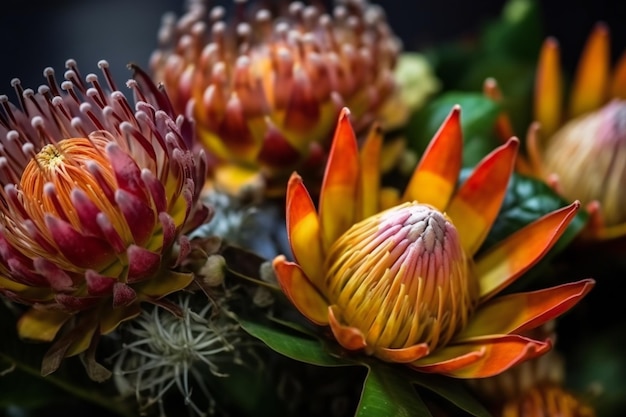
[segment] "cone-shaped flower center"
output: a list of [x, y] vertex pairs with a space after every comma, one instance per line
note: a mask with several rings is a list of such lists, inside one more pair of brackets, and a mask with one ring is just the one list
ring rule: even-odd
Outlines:
[[420, 343], [428, 343], [431, 350], [449, 341], [456, 331], [463, 327], [477, 300], [478, 293], [477, 282], [471, 271], [471, 265], [461, 246], [458, 232], [447, 216], [429, 205], [412, 202], [394, 207], [355, 224], [331, 246], [326, 263], [326, 296], [341, 314], [340, 320], [363, 333], [369, 347], [396, 348], [408, 347]]
[[623, 191], [623, 185], [626, 181], [626, 101], [615, 100], [596, 111], [572, 120], [562, 127], [550, 140], [545, 150], [545, 174], [557, 173], [564, 196], [570, 200], [581, 199], [585, 204], [595, 200], [601, 202], [603, 215], [607, 225], [614, 225], [626, 221], [626, 195]]

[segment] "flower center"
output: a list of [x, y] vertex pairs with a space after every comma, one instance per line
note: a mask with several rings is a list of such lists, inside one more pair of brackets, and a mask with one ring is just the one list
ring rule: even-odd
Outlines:
[[42, 148], [42, 149], [35, 157], [36, 162], [45, 172], [49, 172], [54, 171], [58, 167], [62, 165], [65, 159], [64, 155], [60, 151], [54, 144], [48, 144]]
[[463, 327], [477, 300], [478, 284], [471, 272], [470, 264], [462, 248], [457, 230], [446, 215], [428, 205], [411, 202], [397, 206], [355, 224], [331, 246], [326, 263], [326, 295], [332, 304], [336, 305], [344, 322], [364, 333], [368, 347], [401, 348], [425, 342], [430, 345], [431, 351], [450, 340], [456, 331]]

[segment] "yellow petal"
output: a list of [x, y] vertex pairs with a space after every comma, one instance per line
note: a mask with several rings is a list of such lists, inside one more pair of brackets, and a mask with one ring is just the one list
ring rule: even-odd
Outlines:
[[379, 126], [374, 126], [370, 131], [360, 151], [360, 176], [359, 181], [360, 185], [358, 197], [358, 202], [356, 220], [360, 220], [373, 215], [379, 211], [381, 159], [382, 137], [382, 132]]
[[279, 255], [273, 261], [273, 267], [280, 285], [284, 293], [294, 305], [303, 315], [316, 324], [321, 325], [327, 325], [329, 320], [328, 315], [328, 304], [323, 296], [309, 280], [305, 275], [299, 265], [287, 261], [283, 255]]
[[562, 119], [562, 80], [559, 49], [558, 42], [553, 38], [548, 38], [543, 44], [540, 52], [535, 81], [534, 104], [534, 119], [539, 122], [542, 130], [546, 137], [550, 136], [557, 130], [561, 123]]
[[575, 202], [570, 205], [548, 214], [514, 233], [479, 257], [475, 264], [475, 272], [478, 276], [480, 288], [480, 295], [482, 300], [487, 300], [510, 284], [539, 260], [554, 244], [562, 234], [580, 206], [580, 202]]
[[45, 342], [49, 342], [53, 340], [60, 329], [72, 316], [72, 315], [60, 310], [53, 310], [38, 308], [32, 308], [22, 315], [18, 321], [17, 326], [18, 333], [21, 338], [29, 340], [33, 340]]
[[542, 342], [516, 335], [506, 335], [463, 344], [444, 347], [436, 352], [409, 365], [422, 372], [436, 373], [464, 379], [490, 377], [501, 373], [515, 365], [543, 354], [550, 350], [551, 344], [549, 340]]
[[612, 78], [610, 94], [611, 98], [626, 99], [626, 51], [621, 56], [618, 62], [615, 67]]
[[455, 189], [461, 167], [463, 142], [460, 121], [461, 106], [455, 105], [431, 141], [412, 176], [401, 201], [416, 201], [429, 204], [441, 211], [445, 209]]
[[142, 311], [139, 303], [134, 303], [130, 305], [117, 308], [106, 308], [101, 315], [100, 328], [100, 334], [108, 334], [114, 330], [123, 322], [134, 318], [140, 315], [141, 311]]
[[160, 298], [164, 296], [183, 289], [187, 287], [194, 279], [194, 275], [191, 273], [186, 273], [169, 270], [165, 270], [152, 279], [144, 281], [140, 284], [134, 286], [141, 300], [145, 300], [147, 298]]
[[455, 342], [464, 341], [473, 337], [479, 337], [491, 335], [517, 333], [532, 329], [540, 326], [546, 322], [561, 315], [578, 303], [595, 285], [595, 280], [587, 279], [573, 283], [569, 283], [554, 287], [537, 291], [512, 294], [496, 298], [480, 306], [473, 316], [465, 329], [455, 338]]
[[602, 23], [598, 23], [594, 28], [588, 39], [580, 59], [573, 84], [571, 96], [568, 116], [572, 118], [596, 109], [603, 105], [607, 98], [609, 84], [610, 64], [610, 45], [609, 32], [607, 26]]
[[305, 275], [310, 278], [317, 287], [321, 288], [323, 256], [320, 235], [320, 225], [316, 210], [308, 192], [303, 184], [301, 177], [294, 173], [288, 182], [286, 198], [286, 222], [289, 240], [294, 258], [303, 270]]
[[331, 147], [321, 190], [319, 213], [322, 231], [322, 240], [323, 248], [327, 249], [334, 241], [354, 223], [359, 171], [357, 141], [349, 119], [349, 110], [345, 107], [341, 112]]
[[447, 210], [447, 214], [451, 217], [458, 231], [464, 249], [468, 255], [472, 256], [477, 252], [487, 235], [498, 214], [505, 195], [510, 176], [513, 170], [519, 142], [516, 138], [511, 138], [506, 144], [497, 148], [483, 159], [453, 197]]

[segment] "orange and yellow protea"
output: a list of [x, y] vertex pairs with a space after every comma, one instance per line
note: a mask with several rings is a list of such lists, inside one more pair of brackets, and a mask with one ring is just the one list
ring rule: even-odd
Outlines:
[[256, 8], [244, 1], [234, 3], [234, 16], [228, 21], [224, 7], [209, 8], [204, 0], [190, 1], [187, 11], [178, 21], [171, 16], [165, 18], [160, 33], [160, 46], [151, 57], [151, 66], [156, 80], [164, 83], [176, 109], [181, 112], [192, 109], [201, 142], [215, 159], [216, 166], [211, 177], [222, 190], [237, 194], [243, 185], [254, 183], [265, 184], [268, 193], [283, 193], [289, 174], [295, 169], [320, 172], [337, 117], [342, 106], [350, 106], [354, 124], [367, 127], [394, 89], [393, 70], [401, 45], [388, 26], [382, 9], [363, 0], [341, 1], [329, 15], [318, 5], [306, 5], [301, 2], [280, 2], [274, 9]]
[[[529, 130], [527, 140], [527, 160], [519, 159], [520, 171], [544, 180], [569, 201], [580, 200], [589, 210], [591, 218], [583, 237], [593, 239], [608, 239], [626, 235], [626, 194], [622, 191], [626, 178], [626, 53], [612, 70], [609, 32], [607, 26], [601, 23], [595, 26], [582, 53], [574, 79], [568, 101], [564, 104], [562, 72], [558, 42], [551, 37], [545, 41], [540, 52], [535, 84], [534, 109], [534, 123]], [[498, 123], [504, 138], [511, 134], [510, 125], [504, 115]], [[499, 94], [496, 85], [490, 80], [486, 85], [487, 94], [497, 99]]]
[[577, 303], [594, 285], [591, 279], [538, 291], [493, 297], [532, 266], [554, 244], [578, 209], [579, 202], [548, 214], [489, 249], [477, 253], [498, 213], [514, 163], [518, 142], [513, 138], [487, 156], [459, 188], [457, 183], [461, 167], [462, 139], [459, 120], [461, 108], [455, 107], [428, 147], [402, 196], [381, 188], [379, 165], [382, 136], [373, 130], [359, 152], [347, 109], [341, 113], [329, 157], [317, 211], [299, 175], [294, 173], [289, 181], [286, 199], [287, 227], [295, 263], [281, 255], [274, 259], [273, 265], [283, 291], [301, 313], [318, 325], [329, 326], [340, 345], [350, 351], [361, 351], [386, 361], [403, 363], [420, 371], [444, 374], [461, 378], [475, 378], [491, 376], [527, 359], [543, 354], [551, 348], [550, 340], [535, 340], [520, 334], [563, 313]]
[[53, 357], [46, 370], [53, 371], [61, 358], [85, 351], [99, 335], [109, 333], [121, 322], [140, 314], [140, 301], [158, 302], [161, 297], [186, 287], [192, 281], [193, 275], [170, 270], [187, 251], [188, 243], [182, 233], [207, 219], [208, 209], [197, 202], [207, 169], [204, 155], [191, 153], [190, 121], [172, 113], [167, 96], [153, 84], [141, 70], [135, 69], [137, 79], [127, 83], [136, 98], [134, 107], [114, 84], [106, 61], [98, 63], [106, 82], [101, 82], [95, 74], [88, 74], [83, 81], [74, 62], [70, 59], [60, 88], [50, 67], [43, 71], [48, 81], [36, 91], [22, 88], [18, 79], [12, 81], [20, 106], [13, 105], [6, 96], [0, 96], [0, 182], [0, 293], [12, 301], [32, 306], [18, 321], [18, 332], [23, 339], [51, 341], [64, 329], [50, 351]]

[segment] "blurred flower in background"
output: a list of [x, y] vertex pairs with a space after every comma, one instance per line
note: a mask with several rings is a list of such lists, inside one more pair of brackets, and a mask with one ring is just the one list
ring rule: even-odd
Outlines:
[[[622, 191], [626, 178], [626, 85], [626, 55], [622, 55], [621, 59], [612, 68], [609, 29], [604, 23], [598, 23], [594, 28], [581, 55], [569, 94], [564, 94], [564, 72], [560, 62], [560, 46], [555, 38], [546, 39], [540, 51], [536, 74], [534, 102], [534, 118], [537, 122], [529, 128], [527, 140], [527, 160], [520, 161], [521, 172], [538, 177], [548, 182], [557, 192], [570, 201], [581, 200], [592, 214], [588, 227], [583, 236], [592, 239], [610, 239], [626, 235], [626, 200]], [[501, 98], [496, 86], [491, 85], [487, 94], [497, 99]], [[503, 138], [510, 134], [510, 124], [501, 125]]]
[[257, 3], [238, 2], [230, 19], [222, 6], [209, 7], [206, 1], [190, 1], [181, 19], [166, 15], [159, 33], [160, 45], [151, 58], [150, 66], [157, 82], [163, 82], [178, 112], [189, 112], [197, 122], [198, 138], [215, 162], [211, 176], [218, 189], [237, 195], [242, 187], [259, 181], [269, 194], [283, 194], [287, 177], [294, 168], [314, 175], [321, 170], [336, 118], [342, 106], [350, 106], [354, 125], [361, 130], [377, 117], [381, 107], [395, 90], [393, 72], [401, 46], [388, 25], [382, 7], [361, 0], [339, 2], [329, 14], [321, 5], [306, 5], [300, 2], [280, 3], [266, 8]]
[[122, 322], [140, 314], [139, 302], [159, 303], [160, 297], [184, 288], [192, 282], [193, 274], [176, 272], [172, 269], [185, 255], [184, 233], [207, 220], [210, 211], [197, 201], [207, 173], [204, 154], [191, 152], [192, 130], [189, 120], [173, 113], [166, 96], [136, 67], [137, 80], [127, 82], [136, 98], [134, 108], [112, 81], [106, 60], [99, 62], [103, 80], [91, 73], [83, 79], [75, 62], [69, 59], [63, 82], [59, 85], [51, 68], [44, 71], [48, 83], [36, 91], [22, 87], [18, 78], [11, 81], [17, 95], [17, 107], [5, 96], [0, 97], [3, 111], [0, 117], [0, 179], [2, 183], [0, 211], [0, 292], [10, 300], [32, 306], [19, 320], [18, 333], [24, 340], [55, 341], [44, 360], [42, 371], [45, 375], [55, 370], [63, 358], [94, 349], [100, 334], [108, 334]]
[[[565, 416], [576, 417], [595, 417], [596, 413], [591, 404], [591, 396], [587, 393], [578, 393], [573, 391], [566, 386], [566, 370], [564, 358], [557, 350], [552, 350], [547, 354], [535, 359], [522, 363], [495, 377], [468, 381], [473, 390], [485, 403], [495, 417], [561, 417]], [[555, 322], [551, 321], [532, 331], [534, 336], [549, 337], [554, 343], [557, 338], [555, 331]]]

